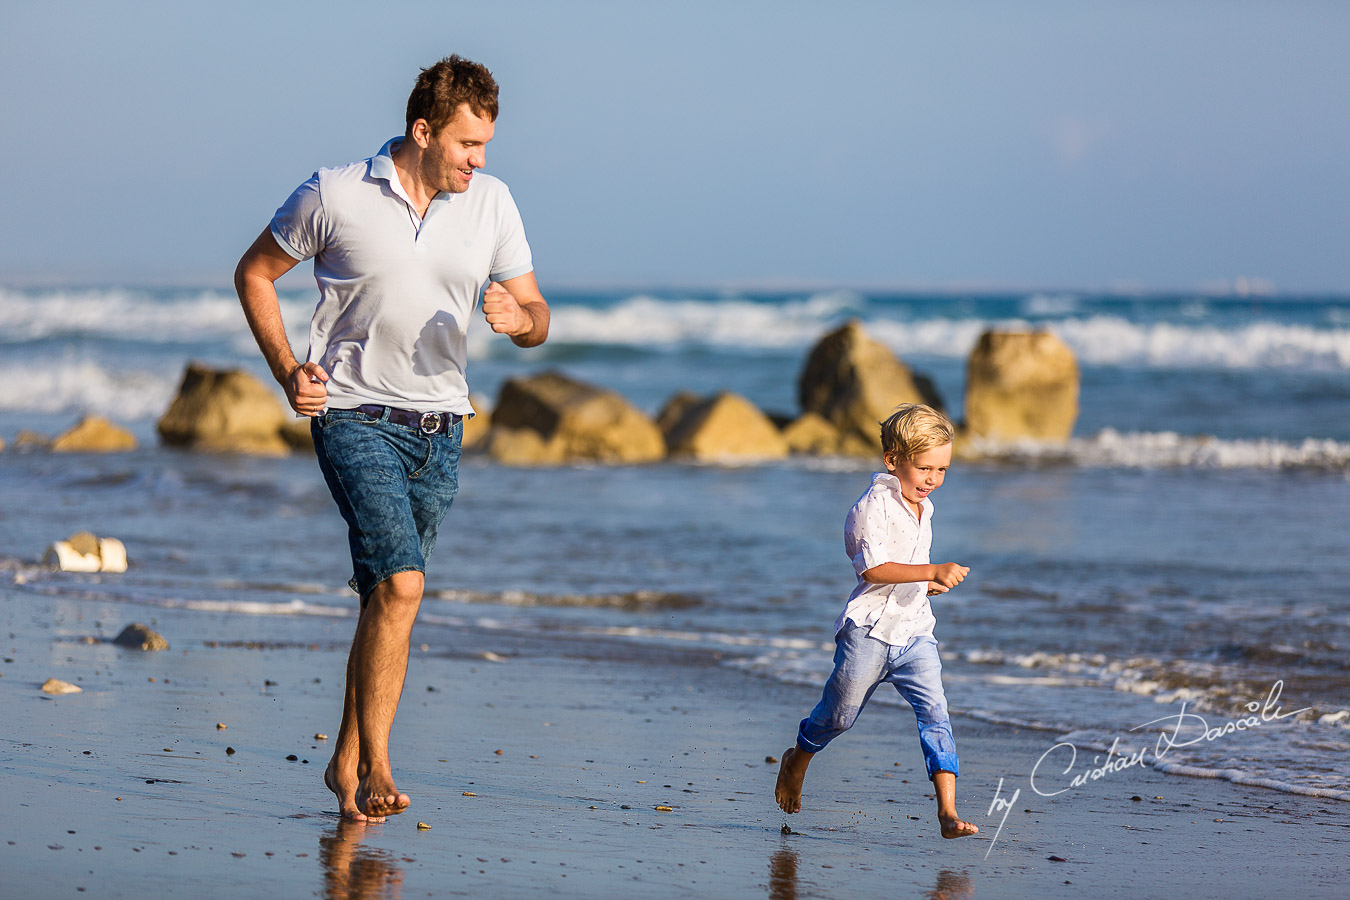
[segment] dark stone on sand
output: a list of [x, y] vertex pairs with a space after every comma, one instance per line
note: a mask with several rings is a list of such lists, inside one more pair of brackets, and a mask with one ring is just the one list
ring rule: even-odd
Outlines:
[[170, 649], [170, 645], [163, 636], [141, 623], [134, 623], [127, 626], [113, 639], [113, 643], [119, 646], [147, 651], [160, 651]]

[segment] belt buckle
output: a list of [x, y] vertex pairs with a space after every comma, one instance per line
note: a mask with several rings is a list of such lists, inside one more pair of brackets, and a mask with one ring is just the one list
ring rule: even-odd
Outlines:
[[421, 415], [419, 422], [419, 428], [422, 433], [427, 435], [434, 434], [440, 431], [443, 420], [442, 414], [438, 412], [426, 412]]

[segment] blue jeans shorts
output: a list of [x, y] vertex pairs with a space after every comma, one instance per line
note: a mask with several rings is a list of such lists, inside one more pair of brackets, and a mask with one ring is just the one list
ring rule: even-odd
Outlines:
[[936, 639], [929, 635], [919, 635], [902, 648], [868, 636], [869, 629], [848, 621], [836, 636], [835, 667], [824, 688], [822, 698], [811, 714], [800, 722], [797, 746], [808, 753], [819, 752], [832, 740], [850, 728], [877, 687], [884, 683], [892, 684], [912, 707], [916, 717], [921, 747], [929, 779], [939, 770], [959, 775], [958, 762], [941, 676], [941, 666]]
[[321, 471], [347, 525], [354, 574], [349, 583], [364, 601], [376, 586], [393, 575], [405, 571], [425, 571], [425, 563], [435, 545], [438, 527], [457, 494], [463, 423], [460, 419], [444, 433], [427, 435], [417, 429], [389, 422], [386, 415], [378, 418], [356, 410], [330, 410], [312, 419], [311, 430]]

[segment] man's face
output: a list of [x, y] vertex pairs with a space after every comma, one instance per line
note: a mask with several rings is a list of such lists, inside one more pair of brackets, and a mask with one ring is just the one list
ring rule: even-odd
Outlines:
[[485, 166], [485, 148], [494, 135], [495, 126], [493, 120], [475, 115], [467, 104], [462, 104], [450, 122], [436, 135], [430, 138], [423, 157], [422, 176], [427, 184], [438, 191], [460, 193], [467, 190], [472, 179], [474, 170]]

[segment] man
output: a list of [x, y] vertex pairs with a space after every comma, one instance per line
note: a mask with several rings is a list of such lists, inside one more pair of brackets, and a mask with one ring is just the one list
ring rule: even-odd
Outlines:
[[[408, 100], [405, 135], [387, 142], [375, 157], [345, 167], [320, 170], [293, 193], [239, 262], [234, 280], [246, 317], [268, 365], [297, 414], [309, 417], [321, 469], [348, 527], [354, 573], [350, 583], [360, 596], [360, 613], [348, 662], [342, 723], [324, 779], [345, 818], [378, 822], [409, 807], [411, 800], [394, 786], [387, 742], [406, 675], [411, 630], [423, 593], [425, 560], [433, 548], [437, 528], [455, 496], [464, 417], [472, 414], [465, 378], [466, 333], [481, 284], [491, 279], [481, 303], [489, 326], [523, 348], [538, 345], [547, 337], [550, 311], [537, 285], [520, 215], [504, 183], [475, 171], [483, 167], [498, 110], [497, 85], [487, 68], [454, 55], [423, 71]], [[321, 296], [310, 325], [310, 349], [305, 363], [297, 361], [285, 333], [274, 282], [298, 263], [311, 257]]]

